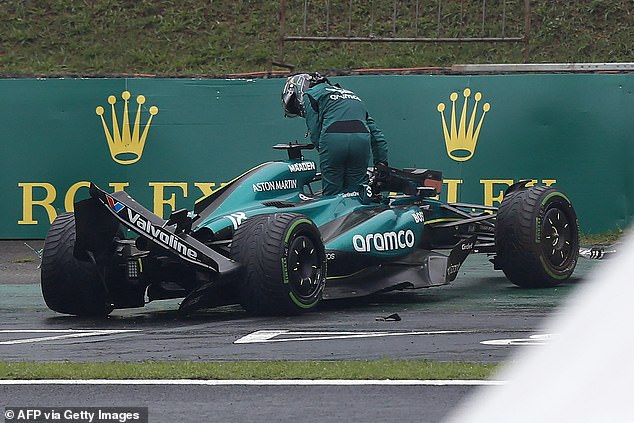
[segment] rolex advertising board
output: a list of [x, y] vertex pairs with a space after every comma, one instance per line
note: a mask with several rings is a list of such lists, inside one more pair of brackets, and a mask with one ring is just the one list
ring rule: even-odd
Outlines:
[[[240, 174], [262, 162], [284, 158], [285, 153], [271, 148], [274, 144], [293, 141], [308, 142], [303, 118], [284, 119], [279, 96], [285, 79], [193, 79], [117, 78], [109, 79], [0, 79], [0, 117], [2, 121], [1, 188], [4, 203], [0, 213], [0, 239], [44, 238], [50, 224], [57, 214], [73, 208], [73, 202], [87, 197], [90, 181], [108, 191], [124, 190], [158, 216], [167, 216], [174, 210], [188, 207]], [[443, 200], [498, 205], [506, 188], [515, 181], [529, 179], [538, 183], [558, 185], [576, 206], [581, 232], [594, 233], [627, 227], [634, 213], [634, 178], [628, 164], [634, 157], [634, 74], [530, 74], [522, 75], [386, 75], [334, 77], [330, 80], [358, 93], [388, 140], [390, 166], [429, 168], [444, 172]], [[309, 151], [306, 158], [317, 160], [317, 152]]]

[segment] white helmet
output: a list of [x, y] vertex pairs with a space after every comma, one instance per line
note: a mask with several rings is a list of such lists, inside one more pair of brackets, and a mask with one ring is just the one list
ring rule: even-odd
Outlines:
[[309, 89], [313, 78], [310, 74], [303, 73], [294, 75], [288, 78], [281, 94], [282, 102], [282, 106], [286, 117], [304, 116], [303, 94]]

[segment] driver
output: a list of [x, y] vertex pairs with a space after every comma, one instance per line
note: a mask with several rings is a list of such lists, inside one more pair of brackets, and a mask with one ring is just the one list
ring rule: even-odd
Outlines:
[[294, 75], [288, 78], [282, 92], [282, 104], [286, 118], [300, 116], [305, 118], [311, 141], [318, 151], [322, 176], [323, 196], [358, 190], [358, 185], [366, 181], [367, 168], [371, 153], [375, 166], [379, 163], [387, 164], [388, 158], [387, 143], [383, 134], [368, 113], [364, 103], [354, 92], [341, 88], [339, 84], [333, 84], [326, 78], [317, 73], [309, 74], [304, 73]]

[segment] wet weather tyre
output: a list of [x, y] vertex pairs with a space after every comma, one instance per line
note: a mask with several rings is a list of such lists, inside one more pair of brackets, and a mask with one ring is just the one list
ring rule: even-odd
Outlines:
[[106, 316], [113, 310], [107, 299], [106, 290], [97, 272], [97, 267], [94, 263], [77, 259], [74, 255], [75, 233], [75, 221], [73, 213], [62, 213], [54, 220], [46, 236], [42, 260], [41, 275], [41, 286], [44, 299], [47, 305], [51, 310], [61, 313], [82, 316]]
[[571, 276], [577, 264], [579, 245], [577, 216], [571, 202], [563, 193], [552, 187], [542, 186], [521, 188], [505, 196], [498, 210], [495, 234], [496, 254], [496, 267], [502, 270], [510, 281], [518, 286], [530, 288], [539, 288], [555, 286], [567, 279]]
[[326, 277], [326, 259], [324, 247], [319, 230], [310, 219], [303, 215], [294, 213], [276, 213], [250, 217], [236, 229], [231, 248], [232, 258], [242, 264], [238, 282], [241, 304], [250, 314], [263, 315], [288, 315], [297, 314], [314, 308], [322, 298]]

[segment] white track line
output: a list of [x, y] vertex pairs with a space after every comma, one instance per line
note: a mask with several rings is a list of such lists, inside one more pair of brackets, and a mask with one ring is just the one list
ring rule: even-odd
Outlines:
[[91, 337], [140, 332], [140, 330], [77, 330], [73, 329], [61, 330], [20, 330], [0, 330], [0, 334], [39, 334], [54, 333], [59, 335], [41, 337], [24, 339], [17, 339], [6, 341], [0, 341], [0, 345], [13, 345], [58, 340]]
[[330, 385], [347, 386], [369, 386], [373, 385], [388, 386], [492, 386], [503, 385], [507, 382], [492, 380], [369, 380], [350, 380], [346, 379], [326, 380], [195, 380], [191, 379], [145, 380], [128, 379], [120, 380], [89, 379], [85, 380], [66, 380], [48, 379], [46, 380], [0, 380], [0, 385], [184, 385], [222, 386], [231, 385], [266, 386], [326, 386]]
[[[473, 330], [452, 330], [413, 332], [329, 332], [309, 331], [271, 330], [260, 330], [247, 335], [233, 342], [236, 344], [265, 343], [284, 342], [311, 341], [320, 341], [341, 339], [370, 338], [398, 336], [442, 335], [477, 333]], [[279, 336], [289, 336], [289, 338], [274, 339]]]

